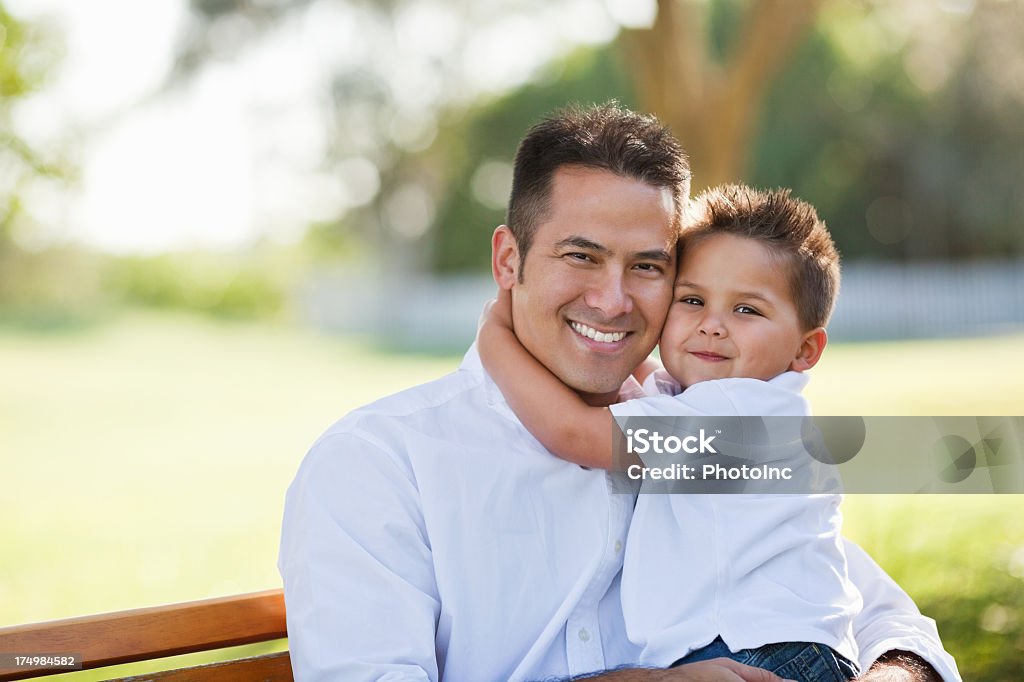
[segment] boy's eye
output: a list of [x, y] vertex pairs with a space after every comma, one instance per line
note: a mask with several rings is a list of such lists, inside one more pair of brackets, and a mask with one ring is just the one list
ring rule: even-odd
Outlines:
[[749, 314], [753, 315], [762, 316], [760, 312], [756, 309], [750, 306], [746, 305], [740, 305], [736, 307], [735, 311], [742, 314]]
[[699, 297], [693, 296], [684, 296], [679, 299], [679, 302], [690, 305], [703, 306], [703, 301]]

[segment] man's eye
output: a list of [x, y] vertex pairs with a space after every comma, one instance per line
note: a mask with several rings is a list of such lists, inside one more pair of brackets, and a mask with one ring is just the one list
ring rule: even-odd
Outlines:
[[660, 274], [664, 272], [663, 268], [657, 264], [651, 263], [639, 263], [634, 266], [636, 269], [646, 273], [655, 273]]
[[750, 306], [746, 305], [738, 305], [735, 310], [738, 313], [751, 315], [762, 316], [762, 314], [756, 309]]
[[582, 262], [593, 262], [592, 257], [588, 254], [576, 252], [573, 252], [565, 254], [568, 258]]

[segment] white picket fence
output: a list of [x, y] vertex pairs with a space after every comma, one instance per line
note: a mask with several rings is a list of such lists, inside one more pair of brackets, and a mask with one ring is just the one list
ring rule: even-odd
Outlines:
[[1024, 260], [957, 264], [951, 263], [919, 264], [898, 267], [888, 264], [855, 263], [844, 267], [842, 288], [830, 332], [837, 339], [913, 338], [937, 336], [989, 334], [1024, 329]]
[[[832, 341], [976, 335], [1024, 330], [1024, 261], [991, 261], [964, 264], [944, 263], [904, 265], [860, 262], [844, 265], [842, 292], [829, 330]], [[494, 285], [488, 276], [440, 278], [408, 277], [404, 280], [386, 279], [379, 273], [338, 270], [313, 273], [299, 296], [306, 319], [316, 327], [333, 332], [369, 335], [388, 345], [402, 348], [461, 349], [472, 341], [482, 304], [493, 295]]]

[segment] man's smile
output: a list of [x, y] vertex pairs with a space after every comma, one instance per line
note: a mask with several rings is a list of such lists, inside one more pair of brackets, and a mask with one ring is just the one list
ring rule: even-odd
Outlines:
[[579, 336], [598, 343], [611, 346], [620, 342], [628, 336], [630, 332], [624, 331], [602, 331], [588, 325], [575, 321], [569, 320], [568, 324]]

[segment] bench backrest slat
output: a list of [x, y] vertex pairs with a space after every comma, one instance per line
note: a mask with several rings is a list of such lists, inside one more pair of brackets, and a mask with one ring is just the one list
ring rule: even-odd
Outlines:
[[107, 682], [292, 682], [293, 678], [288, 651], [263, 656], [187, 668], [116, 679]]
[[[285, 608], [281, 589], [262, 592], [18, 626], [0, 629], [0, 652], [49, 653], [81, 654], [86, 669], [258, 642], [269, 641], [286, 637]], [[4, 668], [0, 670], [0, 681], [51, 674], [55, 671], [34, 672]]]

